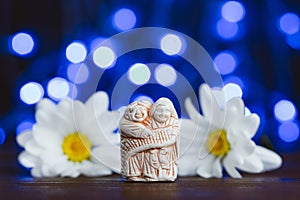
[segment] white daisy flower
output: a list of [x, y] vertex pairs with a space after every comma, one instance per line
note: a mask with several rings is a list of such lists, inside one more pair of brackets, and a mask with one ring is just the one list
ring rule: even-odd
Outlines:
[[25, 149], [18, 157], [19, 162], [24, 166], [31, 169], [32, 176], [37, 177], [53, 177], [57, 176], [66, 177], [78, 177], [79, 175], [94, 176], [109, 175], [114, 171], [119, 173], [120, 169], [119, 159], [120, 155], [118, 145], [119, 141], [119, 136], [113, 133], [117, 127], [120, 116], [120, 112], [114, 111], [112, 112], [108, 111], [109, 100], [106, 92], [97, 92], [89, 98], [85, 104], [79, 101], [74, 101], [69, 99], [65, 99], [56, 104], [46, 98], [40, 101], [37, 106], [36, 116], [36, 122], [32, 130], [23, 132], [17, 136], [17, 143]]
[[245, 116], [244, 112], [245, 110], [243, 100], [239, 97], [232, 98], [225, 101], [226, 97], [223, 90], [216, 90], [212, 89], [206, 84], [202, 84], [199, 90], [200, 96], [200, 102], [203, 115], [199, 113], [192, 103], [191, 99], [187, 99], [185, 106], [191, 120], [187, 119], [182, 119], [181, 126], [181, 150], [183, 154], [179, 160], [179, 175], [183, 176], [192, 175], [198, 175], [206, 178], [215, 177], [219, 178], [223, 176], [222, 169], [223, 167], [231, 177], [237, 178], [241, 177], [239, 170], [251, 173], [258, 173], [275, 169], [281, 166], [282, 160], [280, 156], [273, 152], [263, 147], [256, 145], [251, 139], [255, 134], [259, 126], [260, 120], [256, 114], [252, 114]]

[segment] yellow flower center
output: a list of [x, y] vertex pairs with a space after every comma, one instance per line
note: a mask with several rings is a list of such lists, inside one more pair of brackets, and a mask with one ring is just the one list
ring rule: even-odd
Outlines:
[[75, 133], [70, 134], [65, 137], [63, 142], [62, 147], [64, 154], [68, 156], [68, 159], [74, 162], [81, 162], [90, 158], [91, 147], [92, 147], [90, 140], [84, 135], [78, 132], [73, 132]]
[[209, 152], [218, 157], [219, 156], [224, 156], [230, 149], [230, 145], [227, 139], [226, 135], [226, 131], [223, 129], [213, 130], [210, 134], [209, 133], [207, 145]]

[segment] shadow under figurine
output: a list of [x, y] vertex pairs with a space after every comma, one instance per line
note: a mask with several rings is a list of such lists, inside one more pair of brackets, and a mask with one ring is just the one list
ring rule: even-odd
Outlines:
[[131, 103], [127, 108], [124, 115], [120, 121], [121, 145], [121, 175], [129, 181], [174, 181], [177, 177], [178, 143], [179, 126], [177, 114], [172, 102], [166, 98], [159, 98], [153, 105], [148, 101], [143, 100], [138, 102]]

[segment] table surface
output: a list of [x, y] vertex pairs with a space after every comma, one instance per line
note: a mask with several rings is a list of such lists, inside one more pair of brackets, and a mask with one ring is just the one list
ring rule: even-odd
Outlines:
[[283, 166], [279, 169], [271, 172], [260, 174], [243, 174], [243, 179], [233, 179], [228, 177], [220, 179], [204, 179], [200, 177], [178, 177], [175, 182], [142, 183], [130, 182], [123, 182], [119, 174], [103, 177], [98, 177], [92, 178], [88, 177], [70, 178], [48, 178], [36, 179], [31, 177], [29, 172], [17, 163], [16, 159], [18, 154], [22, 149], [18, 147], [13, 138], [10, 136], [4, 145], [0, 146], [0, 199], [71, 199], [81, 199], [85, 198], [96, 199], [201, 199], [265, 199], [269, 198], [276, 199], [300, 199], [300, 153], [282, 155], [284, 161]]

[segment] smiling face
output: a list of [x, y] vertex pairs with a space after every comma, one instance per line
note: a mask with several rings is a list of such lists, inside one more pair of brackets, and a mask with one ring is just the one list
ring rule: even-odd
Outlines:
[[129, 120], [137, 122], [141, 122], [147, 118], [148, 114], [147, 115], [147, 110], [144, 106], [140, 105], [134, 105], [136, 106], [131, 106], [127, 108], [126, 113], [126, 115], [125, 115]]
[[153, 115], [154, 119], [161, 123], [165, 122], [169, 119], [171, 115], [170, 108], [168, 106], [164, 105], [158, 105], [155, 110]]

